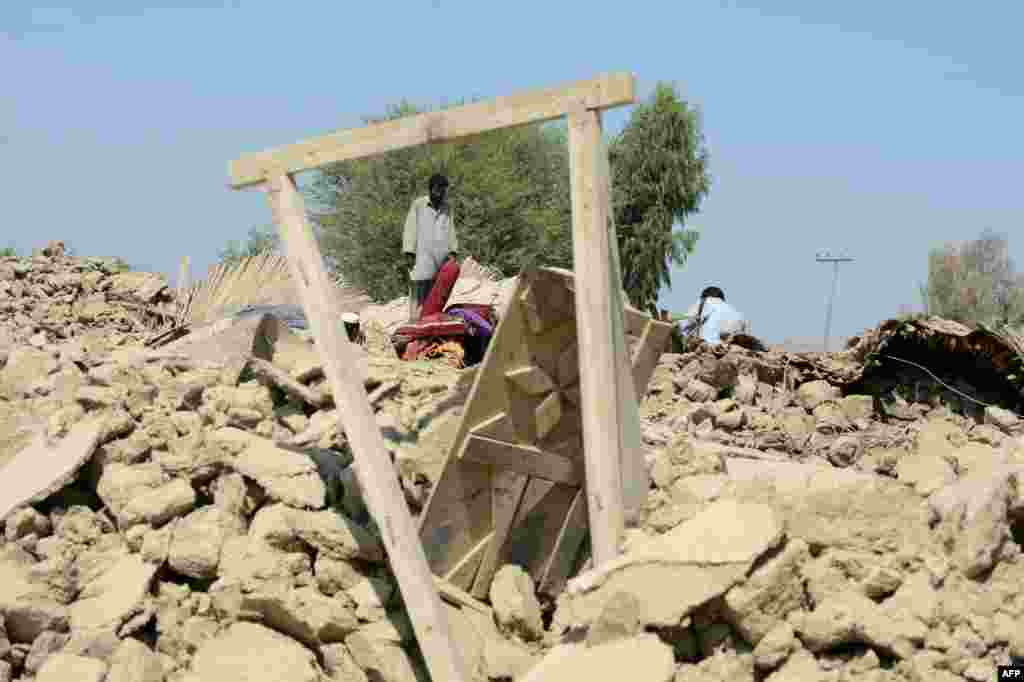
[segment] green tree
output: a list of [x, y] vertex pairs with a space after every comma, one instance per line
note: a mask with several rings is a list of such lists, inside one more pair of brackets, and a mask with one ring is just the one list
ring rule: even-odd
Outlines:
[[225, 248], [220, 251], [219, 258], [223, 263], [235, 263], [245, 258], [257, 255], [269, 250], [276, 250], [279, 246], [279, 235], [273, 225], [250, 228], [248, 239], [244, 241], [236, 240], [229, 241]]
[[671, 265], [682, 265], [693, 251], [699, 234], [685, 227], [687, 218], [698, 211], [711, 183], [708, 167], [709, 156], [705, 144], [699, 112], [680, 98], [674, 86], [659, 82], [651, 98], [635, 107], [624, 130], [610, 142], [609, 155], [611, 164], [613, 211], [617, 232], [624, 289], [634, 305], [653, 312], [661, 286], [671, 287]]
[[[571, 267], [570, 217], [568, 160], [564, 129], [556, 124], [496, 130], [468, 139], [398, 150], [379, 157], [337, 163], [318, 173], [307, 194], [322, 212], [316, 219], [325, 256], [335, 265], [348, 284], [364, 290], [375, 300], [387, 300], [407, 293], [408, 277], [401, 254], [402, 228], [412, 200], [427, 193], [427, 181], [433, 172], [445, 173], [450, 180], [449, 203], [461, 246], [459, 251], [510, 276], [535, 263]], [[417, 114], [422, 110], [405, 101], [390, 108], [384, 116], [364, 119], [365, 124]]]
[[0, 257], [12, 257], [17, 256], [17, 250], [13, 247], [4, 247], [0, 249]]
[[961, 243], [948, 243], [929, 252], [928, 282], [920, 287], [923, 304], [928, 314], [967, 323], [978, 322], [987, 324], [1024, 325], [1024, 273], [1018, 273], [1008, 251], [1007, 236], [985, 229], [979, 238]]

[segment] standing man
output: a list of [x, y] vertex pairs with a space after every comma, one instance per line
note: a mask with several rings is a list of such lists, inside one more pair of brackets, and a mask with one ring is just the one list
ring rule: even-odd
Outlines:
[[444, 175], [435, 174], [430, 177], [428, 188], [430, 194], [418, 198], [413, 201], [405, 223], [403, 234], [403, 249], [410, 271], [410, 324], [418, 321], [422, 307], [432, 288], [437, 274], [446, 263], [454, 261], [458, 250], [456, 231], [449, 212], [447, 200], [448, 180]]

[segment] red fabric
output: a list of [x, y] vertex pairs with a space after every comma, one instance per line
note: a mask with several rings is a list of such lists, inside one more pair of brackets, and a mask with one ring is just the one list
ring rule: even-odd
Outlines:
[[436, 276], [434, 284], [421, 309], [420, 321], [429, 316], [441, 313], [449, 297], [460, 272], [460, 266], [455, 259], [450, 258], [441, 268]]
[[465, 322], [460, 318], [442, 314], [437, 314], [428, 317], [424, 317], [416, 324], [403, 326], [395, 331], [395, 335], [400, 335], [412, 339], [432, 337], [442, 337], [461, 336], [466, 333]]

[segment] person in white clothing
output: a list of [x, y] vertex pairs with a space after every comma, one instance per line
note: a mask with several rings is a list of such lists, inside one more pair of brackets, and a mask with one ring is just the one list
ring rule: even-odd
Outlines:
[[747, 331], [748, 325], [742, 314], [726, 302], [724, 292], [718, 286], [711, 286], [704, 289], [701, 294], [700, 301], [692, 306], [686, 316], [688, 321], [683, 333], [692, 333], [697, 334], [706, 342], [710, 344], [718, 344], [722, 342], [724, 337]]
[[420, 310], [432, 288], [437, 273], [448, 260], [456, 258], [458, 245], [455, 227], [451, 219], [447, 201], [448, 181], [444, 175], [434, 173], [428, 183], [429, 194], [418, 198], [413, 201], [405, 222], [403, 234], [403, 249], [410, 272], [410, 323], [418, 320]]

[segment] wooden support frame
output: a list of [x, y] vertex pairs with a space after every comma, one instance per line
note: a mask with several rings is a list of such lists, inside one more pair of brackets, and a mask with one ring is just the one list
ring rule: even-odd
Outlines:
[[492, 130], [548, 121], [563, 117], [573, 107], [597, 110], [630, 104], [634, 101], [634, 77], [628, 73], [615, 73], [592, 79], [461, 106], [437, 112], [430, 112], [355, 129], [343, 130], [264, 152], [244, 155], [229, 165], [230, 186], [236, 190], [261, 183], [276, 172], [294, 173], [318, 168], [341, 161], [373, 156], [409, 147], [466, 137]]
[[355, 347], [339, 329], [328, 294], [331, 283], [313, 234], [307, 221], [302, 198], [289, 175], [281, 174], [269, 179], [269, 200], [285, 246], [295, 285], [299, 292], [346, 436], [356, 456], [352, 464], [370, 511], [378, 527], [420, 646], [434, 679], [469, 682], [470, 678], [462, 656], [451, 636], [449, 624], [417, 534], [417, 528], [407, 506], [357, 369], [359, 363]]
[[[638, 490], [646, 491], [646, 477], [640, 449], [638, 407], [624, 342], [619, 268], [614, 228], [611, 224], [607, 151], [601, 137], [601, 110], [634, 103], [635, 79], [630, 73], [618, 73], [547, 89], [533, 91], [321, 136], [269, 151], [245, 155], [229, 164], [230, 186], [235, 189], [267, 189], [287, 253], [294, 283], [300, 293], [344, 428], [355, 455], [353, 467], [381, 533], [418, 640], [434, 680], [468, 681], [466, 666], [450, 636], [448, 624], [415, 527], [402, 496], [356, 367], [353, 348], [335, 323], [326, 293], [330, 283], [291, 174], [422, 144], [457, 139], [497, 129], [542, 122], [569, 116], [576, 316], [579, 329], [580, 396], [585, 450], [586, 498], [577, 493], [560, 536], [573, 533], [570, 520], [584, 513], [589, 516], [595, 565], [616, 557], [629, 507]], [[544, 569], [545, 576], [560, 570], [552, 561]]]

